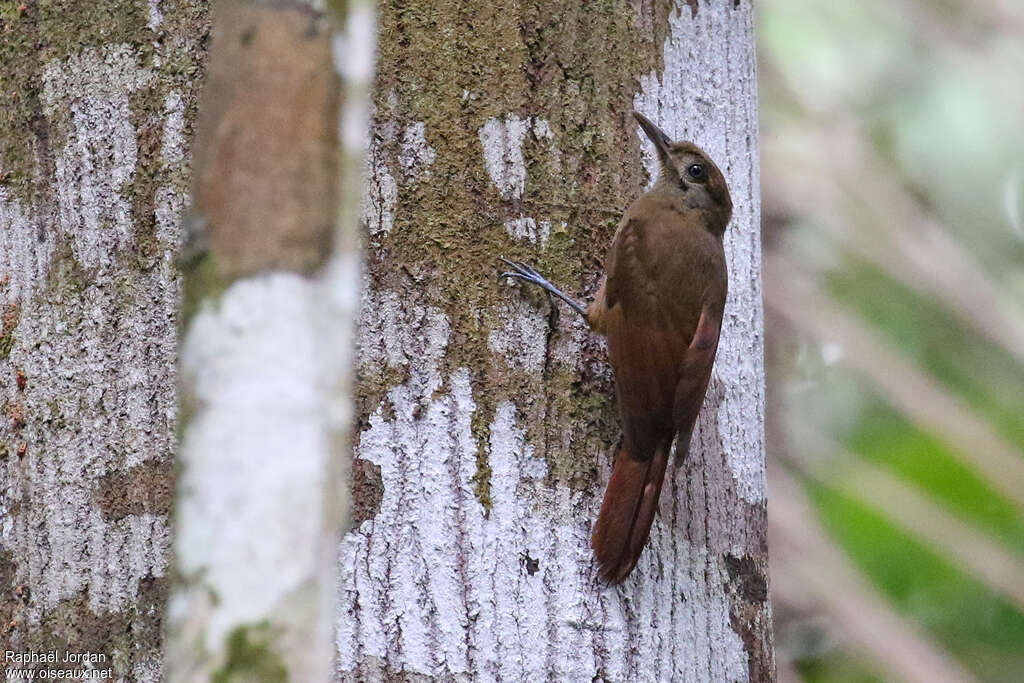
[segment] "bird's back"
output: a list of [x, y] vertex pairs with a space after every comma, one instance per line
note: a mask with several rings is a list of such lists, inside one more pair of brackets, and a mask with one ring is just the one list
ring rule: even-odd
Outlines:
[[[701, 213], [648, 193], [632, 205], [623, 218], [610, 251], [606, 289], [606, 327], [611, 363], [615, 372], [621, 410], [628, 441], [637, 443], [636, 457], [643, 459], [645, 451], [664, 438], [664, 430], [672, 430], [673, 406], [680, 373], [703, 311], [707, 309], [720, 321], [726, 295], [724, 256], [721, 239], [704, 228]], [[634, 433], [641, 428], [657, 432], [646, 436]]]

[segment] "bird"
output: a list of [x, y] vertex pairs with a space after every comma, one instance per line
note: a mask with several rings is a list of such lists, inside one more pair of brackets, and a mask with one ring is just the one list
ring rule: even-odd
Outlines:
[[728, 277], [723, 238], [734, 208], [725, 178], [708, 154], [691, 141], [675, 141], [644, 115], [634, 112], [637, 123], [653, 144], [658, 158], [658, 175], [652, 186], [626, 209], [618, 225], [606, 258], [604, 276], [592, 303], [584, 308], [526, 263], [500, 258], [509, 269], [499, 275], [541, 287], [583, 316], [592, 331], [606, 336], [622, 427], [622, 439], [591, 539], [599, 579], [608, 584], [619, 584], [633, 571], [645, 546], [654, 519], [673, 441], [679, 462], [688, 455], [692, 433], [706, 393], [716, 355], [728, 290]]

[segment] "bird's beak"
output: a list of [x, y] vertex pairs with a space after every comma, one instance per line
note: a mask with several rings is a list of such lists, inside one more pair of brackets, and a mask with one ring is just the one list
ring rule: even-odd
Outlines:
[[654, 145], [662, 162], [666, 162], [668, 159], [671, 140], [662, 130], [642, 114], [634, 111], [633, 115], [647, 136]]

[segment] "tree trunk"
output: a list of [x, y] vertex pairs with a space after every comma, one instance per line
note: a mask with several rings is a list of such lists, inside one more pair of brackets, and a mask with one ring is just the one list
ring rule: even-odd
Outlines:
[[[0, 296], [3, 308], [0, 361], [0, 650], [27, 656], [52, 650], [94, 654], [93, 669], [110, 669], [111, 679], [158, 682], [162, 669], [161, 638], [173, 496], [176, 404], [175, 369], [179, 278], [173, 260], [180, 243], [179, 221], [189, 182], [189, 145], [208, 32], [205, 2], [8, 2], [0, 12], [0, 111]], [[24, 664], [5, 658], [7, 668], [64, 668], [59, 664]]]
[[[170, 610], [168, 669], [170, 682], [255, 680], [267, 683], [328, 681], [331, 674], [338, 541], [347, 494], [339, 482], [351, 411], [347, 386], [358, 285], [356, 235], [366, 132], [366, 99], [373, 43], [336, 34], [332, 18], [309, 5], [287, 1], [220, 0], [215, 13], [209, 72], [197, 134], [195, 233], [186, 274], [186, 321], [182, 346], [183, 430], [175, 544], [177, 577]], [[339, 79], [332, 62], [342, 68], [347, 86], [344, 126], [358, 129], [346, 135], [339, 165]], [[353, 6], [348, 13], [362, 39], [373, 35], [372, 14]], [[350, 66], [365, 63], [362, 74]]]
[[[767, 582], [763, 423], [764, 410], [755, 67], [750, 1], [741, 0], [669, 6], [661, 2], [585, 2], [489, 4], [415, 1], [383, 3], [365, 217], [367, 258], [360, 330], [357, 445], [352, 471], [353, 525], [342, 544], [338, 666], [343, 680], [418, 675], [492, 680], [607, 680], [768, 681], [774, 678]], [[497, 281], [499, 255], [528, 261], [567, 291], [592, 297], [617, 220], [649, 181], [655, 160], [630, 116], [635, 107], [676, 137], [692, 139], [710, 152], [728, 179], [736, 209], [726, 238], [731, 288], [716, 366], [689, 460], [670, 471], [649, 545], [633, 575], [619, 588], [604, 588], [596, 582], [588, 540], [620, 436], [605, 348], [568, 309], [554, 307], [543, 296]]]

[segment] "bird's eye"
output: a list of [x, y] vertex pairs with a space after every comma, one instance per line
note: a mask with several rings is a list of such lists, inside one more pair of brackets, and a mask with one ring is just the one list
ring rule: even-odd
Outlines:
[[690, 165], [687, 169], [688, 175], [695, 180], [700, 180], [704, 179], [705, 175], [705, 169], [703, 165], [698, 163]]

